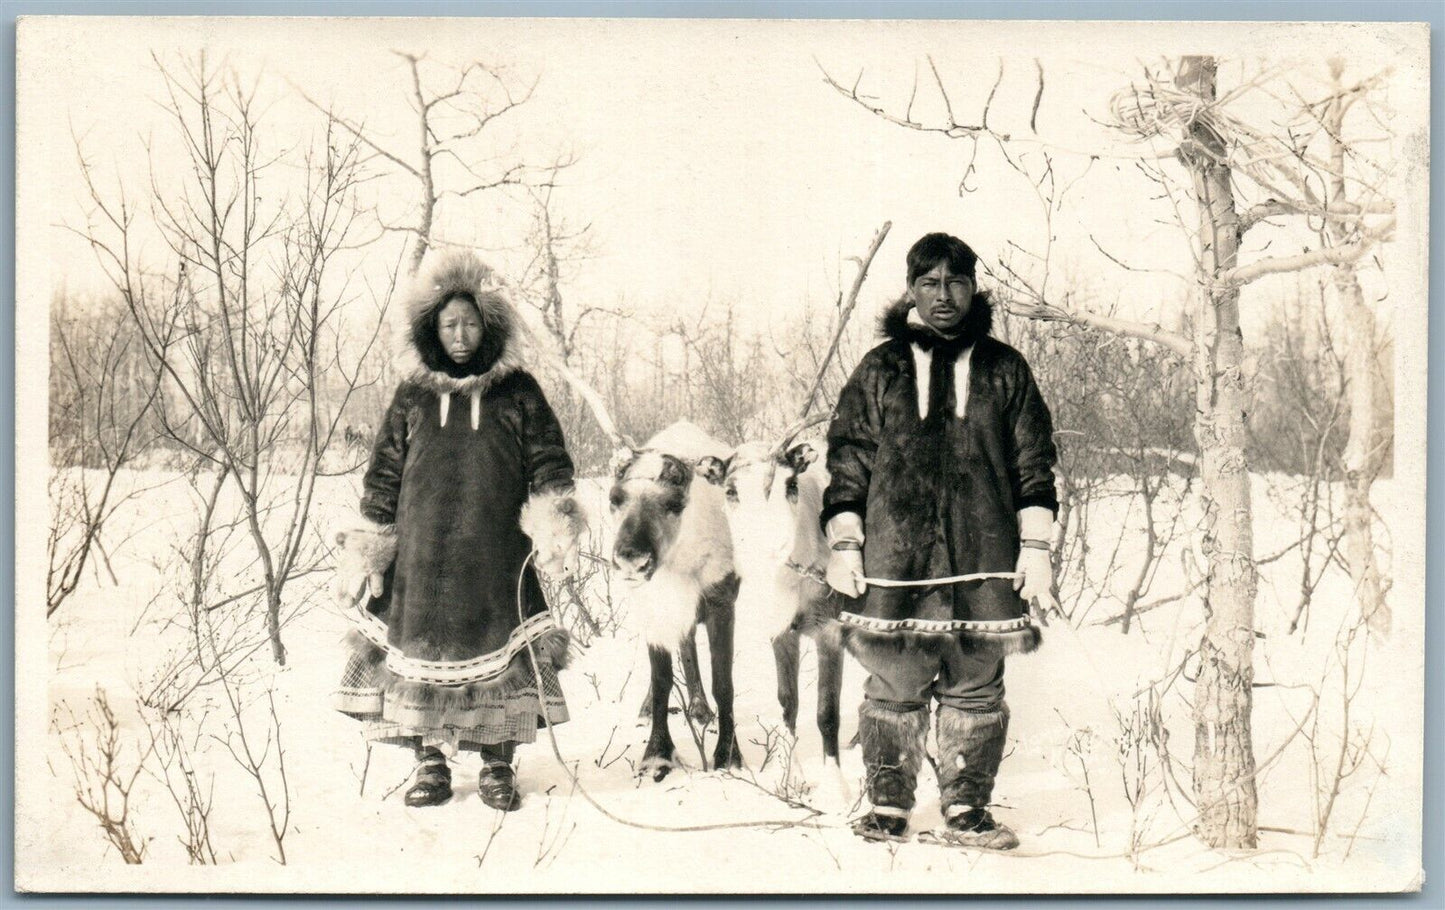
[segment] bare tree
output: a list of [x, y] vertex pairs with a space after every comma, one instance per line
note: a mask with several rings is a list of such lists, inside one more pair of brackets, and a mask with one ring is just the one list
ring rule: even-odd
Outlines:
[[502, 67], [474, 61], [458, 67], [427, 61], [425, 56], [396, 50], [406, 69], [408, 101], [414, 116], [415, 145], [410, 148], [384, 140], [361, 121], [344, 118], [302, 92], [303, 97], [363, 146], [362, 162], [384, 161], [415, 182], [416, 200], [414, 219], [398, 224], [384, 224], [385, 229], [402, 232], [413, 237], [407, 272], [415, 275], [430, 248], [446, 242], [437, 235], [438, 209], [447, 199], [466, 200], [504, 187], [529, 185], [538, 174], [552, 174], [570, 162], [559, 161], [546, 168], [534, 167], [518, 159], [510, 150], [499, 154], [490, 141], [503, 117], [530, 101], [538, 81], [525, 84]]
[[[1332, 286], [1345, 313], [1349, 402], [1349, 435], [1342, 458], [1346, 482], [1345, 542], [1359, 612], [1373, 632], [1387, 634], [1392, 620], [1385, 597], [1389, 584], [1380, 571], [1375, 549], [1371, 489], [1388, 453], [1388, 440], [1381, 438], [1376, 410], [1379, 369], [1375, 312], [1366, 304], [1357, 273], [1358, 258], [1370, 250], [1382, 229], [1368, 227], [1361, 217], [1320, 219], [1320, 234], [1330, 252]], [[1352, 106], [1373, 106], [1372, 89], [1380, 84], [1385, 73], [1348, 86], [1343, 81], [1344, 63], [1337, 58], [1329, 62], [1331, 92], [1325, 99], [1303, 105], [1327, 138], [1328, 166], [1309, 169], [1326, 178], [1324, 199], [1310, 190], [1313, 184], [1305, 175], [1295, 183], [1306, 201], [1330, 209], [1362, 213], [1380, 207], [1378, 165], [1361, 156], [1346, 141], [1346, 117]], [[1356, 177], [1363, 170], [1367, 176], [1365, 182]]]
[[[178, 185], [170, 186], [153, 174], [146, 190], [149, 205], [136, 205], [124, 180], [114, 199], [103, 192], [83, 155], [80, 166], [96, 213], [85, 235], [124, 302], [149, 357], [160, 366], [178, 407], [161, 398], [160, 418], [165, 434], [236, 486], [261, 575], [259, 590], [274, 660], [285, 663], [280, 616], [287, 583], [321, 556], [310, 518], [315, 490], [328, 450], [340, 442], [339, 422], [352, 391], [366, 384], [362, 370], [381, 327], [380, 313], [354, 349], [342, 339], [342, 307], [351, 294], [348, 277], [334, 274], [334, 258], [347, 247], [358, 215], [353, 194], [361, 178], [359, 140], [345, 141], [329, 125], [321, 140], [290, 159], [268, 147], [255, 88], [242, 84], [236, 73], [210, 65], [204, 56], [173, 70], [157, 60], [166, 92], [166, 105], [188, 165]], [[177, 279], [158, 289], [153, 263], [141, 260], [140, 239], [145, 228], [161, 234]], [[339, 401], [323, 399], [323, 376], [341, 383]], [[303, 176], [300, 194], [291, 195], [293, 175], [281, 172], [294, 165]]]
[[193, 721], [178, 711], [162, 710], [143, 717], [155, 745], [150, 774], [165, 788], [180, 817], [183, 832], [177, 838], [185, 850], [189, 862], [194, 865], [214, 865], [218, 861], [211, 834], [211, 817], [214, 800], [214, 775], [203, 778], [195, 759], [200, 747], [199, 740], [206, 721], [206, 713]]
[[[1003, 68], [976, 118], [959, 123], [946, 84], [930, 58], [929, 66], [946, 115], [942, 122], [926, 123], [913, 117], [916, 84], [901, 116], [860, 91], [862, 75], [849, 86], [825, 74], [833, 89], [889, 122], [962, 140], [969, 152], [962, 188], [977, 177], [979, 147], [987, 141], [1028, 184], [1042, 205], [1050, 242], [1041, 252], [1012, 248], [1020, 257], [1001, 259], [995, 279], [1016, 296], [1012, 312], [1033, 318], [1068, 322], [1134, 336], [1174, 351], [1189, 362], [1195, 401], [1194, 431], [1206, 520], [1202, 536], [1204, 629], [1194, 704], [1196, 731], [1194, 782], [1201, 837], [1213, 847], [1254, 847], [1257, 839], [1257, 800], [1251, 730], [1255, 596], [1257, 589], [1246, 437], [1250, 393], [1240, 321], [1240, 289], [1266, 276], [1353, 264], [1390, 236], [1395, 221], [1380, 172], [1371, 173], [1358, 200], [1314, 191], [1316, 174], [1350, 179], [1317, 150], [1324, 130], [1298, 131], [1300, 121], [1320, 122], [1330, 100], [1309, 102], [1278, 71], [1263, 71], [1221, 90], [1215, 57], [1190, 56], [1154, 65], [1111, 97], [1109, 123], [1125, 137], [1123, 145], [1082, 150], [1038, 135], [1045, 79], [1040, 65], [1027, 130], [1010, 132], [989, 123]], [[1054, 298], [1048, 287], [1052, 224], [1070, 187], [1087, 173], [1088, 164], [1105, 156], [1128, 160], [1156, 184], [1159, 197], [1172, 206], [1195, 263], [1184, 331], [1075, 308]], [[1326, 246], [1240, 261], [1241, 240], [1270, 217], [1301, 216], [1328, 227]], [[1241, 99], [1267, 95], [1283, 84], [1296, 96], [1284, 122], [1258, 126], [1233, 109]], [[1055, 159], [1080, 154], [1087, 164], [1071, 181], [1063, 182]], [[1122, 269], [1138, 268], [1100, 247], [1100, 253]], [[1342, 130], [1334, 131], [1340, 149], [1351, 145]], [[1379, 80], [1366, 80], [1355, 91], [1366, 94]]]
[[[50, 447], [52, 467], [48, 482], [51, 509], [47, 540], [47, 617], [52, 615], [77, 588], [93, 553], [109, 564], [102, 536], [108, 521], [121, 506], [141, 492], [120, 477], [136, 455], [152, 444], [154, 436], [152, 406], [161, 390], [163, 373], [156, 361], [146, 356], [124, 310], [106, 302], [86, 308], [84, 314], [71, 313], [63, 298], [55, 300], [51, 309]], [[170, 348], [174, 335], [158, 337], [159, 348]]]
[[52, 727], [57, 734], [61, 750], [70, 764], [76, 801], [96, 820], [108, 842], [116, 849], [127, 864], [142, 864], [148, 843], [137, 831], [131, 808], [132, 792], [154, 748], [154, 741], [136, 742], [134, 758], [128, 759], [121, 724], [111, 707], [105, 689], [97, 688], [96, 693], [79, 716], [69, 705], [59, 706], [52, 718]]

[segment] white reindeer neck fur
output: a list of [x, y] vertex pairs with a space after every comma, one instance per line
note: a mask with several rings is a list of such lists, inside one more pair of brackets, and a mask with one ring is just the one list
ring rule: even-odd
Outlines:
[[[822, 495], [829, 479], [826, 470], [820, 463], [815, 463], [796, 476], [797, 501], [789, 504], [791, 524], [788, 550], [773, 554], [761, 552], [755, 548], [735, 552], [735, 560], [742, 583], [739, 593], [738, 610], [738, 628], [754, 627], [771, 639], [787, 629], [797, 615], [806, 609], [805, 598], [814, 595], [798, 568], [822, 570], [826, 562], [827, 544], [818, 520], [822, 506]], [[773, 466], [752, 463], [751, 478], [739, 477], [739, 481], [770, 485], [767, 491], [753, 490], [731, 514], [733, 520], [746, 520], [746, 505], [757, 505], [761, 493], [769, 503], [768, 514], [756, 516], [756, 521], [774, 521], [776, 504], [784, 501], [787, 470], [769, 470]], [[741, 446], [733, 459], [747, 454]]]
[[696, 578], [704, 590], [734, 572], [734, 554], [721, 491], [700, 477], [694, 476], [689, 487], [689, 501], [681, 516], [677, 535], [664, 560], [666, 566]]
[[628, 596], [629, 613], [635, 617], [649, 646], [669, 650], [675, 650], [696, 625], [702, 588], [694, 577], [663, 566]]
[[[675, 648], [695, 625], [701, 593], [726, 578], [734, 571], [733, 549], [721, 491], [695, 474], [688, 488], [688, 502], [679, 519], [677, 533], [650, 579], [638, 586], [627, 598], [650, 646]], [[647, 465], [641, 463], [651, 450], [672, 455], [691, 465], [706, 455], [727, 455], [727, 448], [691, 423], [677, 422], [652, 437], [635, 467], [644, 478], [648, 474]]]

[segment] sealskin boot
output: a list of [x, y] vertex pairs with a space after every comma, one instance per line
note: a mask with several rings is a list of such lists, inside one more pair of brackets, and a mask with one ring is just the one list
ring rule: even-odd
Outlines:
[[418, 766], [415, 782], [404, 794], [404, 803], [410, 807], [429, 807], [443, 804], [452, 797], [451, 772], [444, 755], [438, 750], [431, 748], [418, 751]]
[[852, 823], [853, 832], [866, 840], [877, 841], [889, 841], [902, 842], [907, 840], [905, 833], [908, 826], [908, 816], [882, 814], [876, 811], [872, 811]]
[[1009, 717], [1008, 705], [1001, 705], [997, 711], [980, 713], [966, 711], [947, 705], [940, 705], [937, 716], [938, 772], [945, 825], [937, 834], [939, 839], [954, 845], [1006, 851], [1019, 845], [1018, 837], [1008, 827], [997, 822], [988, 810], [994, 784], [1005, 746]]
[[860, 706], [859, 737], [863, 752], [868, 797], [874, 809], [853, 826], [855, 833], [870, 840], [900, 840], [907, 828], [909, 815], [914, 805], [917, 777], [923, 758], [929, 713], [924, 705], [910, 710], [896, 710], [887, 704], [865, 699]]
[[510, 763], [486, 758], [478, 782], [478, 793], [483, 802], [489, 807], [503, 811], [515, 811], [522, 806], [522, 798], [517, 786], [515, 772]]

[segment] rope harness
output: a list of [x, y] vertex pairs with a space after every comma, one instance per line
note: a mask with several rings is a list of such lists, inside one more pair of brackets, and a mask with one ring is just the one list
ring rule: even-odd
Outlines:
[[[815, 814], [799, 819], [764, 819], [691, 825], [671, 825], [634, 821], [619, 815], [602, 805], [583, 785], [574, 767], [562, 755], [553, 723], [544, 711], [541, 715], [550, 742], [552, 755], [577, 792], [595, 809], [605, 817], [621, 825], [637, 829], [673, 833], [691, 833], [731, 829], [803, 827], [818, 829], [833, 827], [819, 824], [813, 820], [821, 813], [815, 809], [808, 809]], [[912, 581], [900, 581], [865, 578], [866, 583], [897, 587], [960, 583], [988, 578], [1017, 578], [1019, 573], [976, 573], [949, 578]], [[516, 600], [519, 621], [526, 622], [522, 587], [527, 566], [533, 563], [536, 553], [534, 548], [525, 558], [517, 579]], [[826, 584], [826, 578], [819, 570], [790, 561], [787, 567], [810, 579]], [[532, 665], [534, 674], [538, 674], [539, 659], [531, 639], [525, 638], [526, 650]], [[981, 628], [1004, 624], [1014, 626], [1016, 619], [994, 622], [981, 621], [972, 624]], [[543, 594], [543, 598], [549, 612], [553, 609]]]

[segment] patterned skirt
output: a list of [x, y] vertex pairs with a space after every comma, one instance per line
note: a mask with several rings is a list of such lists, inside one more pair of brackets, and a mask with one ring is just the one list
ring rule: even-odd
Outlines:
[[434, 746], [448, 753], [458, 750], [482, 751], [482, 747], [509, 742], [530, 743], [536, 740], [539, 723], [554, 725], [568, 721], [567, 707], [554, 665], [544, 658], [533, 674], [529, 654], [518, 654], [506, 680], [493, 687], [455, 687], [409, 682], [399, 685], [386, 668], [385, 653], [366, 641], [353, 640], [333, 703], [338, 710], [364, 722], [367, 740], [392, 744]]

